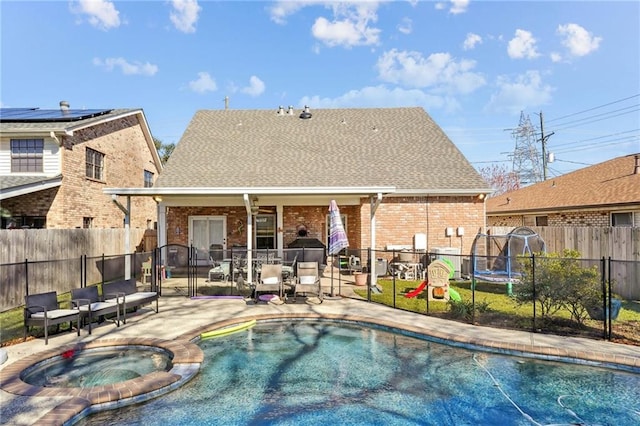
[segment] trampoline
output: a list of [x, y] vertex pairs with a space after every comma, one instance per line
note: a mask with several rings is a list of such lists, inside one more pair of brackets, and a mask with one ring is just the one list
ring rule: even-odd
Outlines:
[[522, 273], [520, 264], [517, 260], [518, 256], [530, 256], [536, 253], [542, 253], [546, 252], [545, 242], [535, 231], [527, 227], [518, 227], [505, 235], [477, 234], [472, 245], [472, 275], [475, 285], [475, 280], [496, 283], [503, 283], [507, 285], [507, 293], [511, 295], [511, 285], [518, 282]]

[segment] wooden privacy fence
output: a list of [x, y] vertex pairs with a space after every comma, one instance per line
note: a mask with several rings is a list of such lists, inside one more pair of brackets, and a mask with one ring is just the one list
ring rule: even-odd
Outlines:
[[[591, 259], [610, 258], [622, 261], [640, 261], [640, 228], [636, 227], [529, 227], [542, 237], [546, 244], [547, 252], [560, 252], [565, 249], [571, 249], [579, 251], [582, 258]], [[505, 235], [515, 228], [511, 227], [490, 227], [486, 230], [492, 235]]]
[[[612, 259], [611, 270], [611, 278], [613, 285], [613, 291], [624, 298], [634, 300], [640, 300], [640, 228], [636, 227], [529, 227], [542, 237], [546, 244], [547, 252], [561, 252], [565, 249], [570, 249], [578, 251], [582, 259]], [[512, 227], [488, 227], [487, 232], [493, 235], [503, 235], [508, 234]]]
[[[20, 229], [16, 230], [0, 230], [0, 307], [0, 312], [23, 304], [27, 281], [31, 293], [56, 290], [60, 293], [80, 286], [84, 279], [89, 283], [97, 283], [115, 273], [124, 274], [124, 258], [126, 235], [124, 229]], [[141, 243], [145, 234], [143, 229], [130, 229], [129, 253], [134, 252]], [[132, 273], [136, 273], [140, 263], [140, 255], [133, 256], [131, 263]]]

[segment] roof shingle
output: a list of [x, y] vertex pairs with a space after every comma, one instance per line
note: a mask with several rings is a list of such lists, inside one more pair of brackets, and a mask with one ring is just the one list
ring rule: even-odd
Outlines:
[[193, 188], [226, 187], [323, 187], [394, 186], [399, 190], [419, 190], [427, 192], [491, 190], [486, 183], [451, 141], [422, 108], [383, 108], [379, 109], [325, 109], [311, 110], [312, 119], [301, 119], [299, 113], [279, 115], [275, 110], [202, 110], [195, 114], [154, 186], [169, 188], [189, 187]]

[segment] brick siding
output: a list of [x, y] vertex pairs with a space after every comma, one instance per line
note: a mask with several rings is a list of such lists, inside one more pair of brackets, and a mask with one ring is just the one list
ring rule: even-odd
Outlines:
[[[3, 207], [9, 210], [15, 216], [46, 216], [46, 228], [82, 228], [84, 216], [93, 218], [93, 228], [122, 228], [124, 221], [124, 213], [115, 205], [110, 196], [103, 193], [103, 189], [109, 187], [142, 187], [144, 183], [144, 169], [152, 172], [157, 179], [158, 173], [137, 116], [129, 116], [123, 118], [76, 131], [73, 136], [63, 138], [62, 169], [63, 180], [60, 187], [9, 199], [3, 201]], [[145, 229], [148, 221], [157, 222], [157, 210], [155, 202], [150, 197], [131, 197], [131, 228]], [[86, 178], [85, 158], [87, 146], [105, 154], [104, 171], [104, 182]], [[122, 196], [120, 202], [126, 206], [126, 201]]]

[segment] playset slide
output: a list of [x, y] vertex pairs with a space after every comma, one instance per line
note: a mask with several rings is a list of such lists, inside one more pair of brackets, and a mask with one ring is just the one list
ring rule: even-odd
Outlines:
[[407, 298], [411, 298], [415, 297], [423, 291], [426, 286], [427, 286], [428, 282], [425, 280], [426, 281], [422, 281], [420, 285], [415, 289], [405, 294], [406, 299]]
[[[427, 286], [428, 282], [425, 280], [415, 289], [405, 294], [406, 299], [407, 298], [411, 298], [415, 297], [423, 291], [426, 286]], [[449, 298], [455, 301], [460, 301], [462, 300], [460, 295], [454, 288], [450, 287], [449, 287], [448, 291], [449, 291]]]

